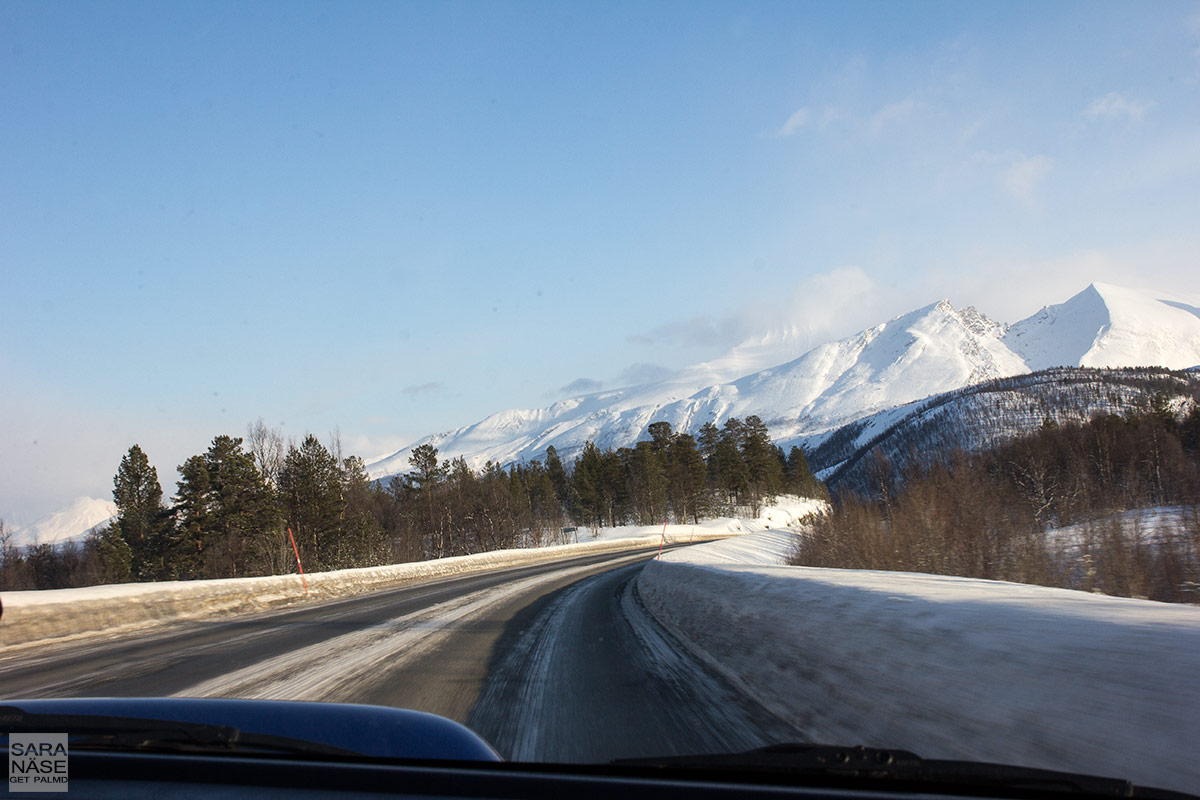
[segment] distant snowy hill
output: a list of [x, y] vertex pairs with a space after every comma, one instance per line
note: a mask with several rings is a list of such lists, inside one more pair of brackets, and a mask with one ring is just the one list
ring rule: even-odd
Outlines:
[[440, 458], [464, 457], [476, 469], [488, 461], [503, 464], [542, 457], [552, 444], [564, 459], [572, 459], [589, 439], [602, 448], [626, 446], [643, 437], [650, 422], [668, 420], [674, 429], [696, 433], [705, 422], [758, 414], [779, 442], [832, 430], [866, 416], [987, 380], [1022, 374], [1051, 366], [1161, 366], [1177, 369], [1200, 365], [1200, 299], [1093, 284], [1067, 302], [1045, 308], [1013, 326], [995, 322], [973, 308], [955, 309], [947, 299], [905, 314], [844, 339], [819, 346], [788, 361], [800, 338], [791, 330], [747, 342], [720, 358], [688, 368], [657, 383], [580, 396], [540, 409], [502, 411], [472, 425], [430, 436], [368, 466], [369, 475], [378, 478], [407, 471], [412, 448], [426, 442], [438, 448]]
[[49, 514], [30, 525], [14, 530], [12, 543], [17, 546], [25, 546], [37, 544], [61, 544], [71, 540], [78, 541], [83, 539], [92, 528], [105, 523], [117, 513], [116, 505], [111, 501], [82, 496], [77, 498], [65, 509]]

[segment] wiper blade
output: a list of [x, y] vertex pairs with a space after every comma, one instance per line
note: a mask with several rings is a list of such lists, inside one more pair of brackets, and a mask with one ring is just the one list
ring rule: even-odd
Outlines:
[[1007, 792], [1013, 794], [1069, 793], [1105, 797], [1129, 797], [1183, 800], [1193, 796], [1177, 792], [1136, 786], [1125, 780], [1033, 768], [967, 761], [925, 759], [907, 750], [803, 744], [783, 744], [732, 754], [691, 755], [616, 760], [613, 764], [628, 766], [653, 767], [792, 776], [807, 782], [818, 781], [836, 784], [874, 782], [897, 788], [915, 787], [933, 791], [941, 789], [977, 793]]
[[357, 752], [325, 744], [275, 735], [244, 732], [235, 727], [200, 723], [105, 715], [77, 714], [32, 714], [11, 706], [0, 706], [0, 734], [5, 735], [18, 732], [65, 732], [70, 735], [69, 746], [73, 749], [102, 750], [118, 750], [214, 752], [272, 751], [297, 754], [341, 757], [362, 755]]

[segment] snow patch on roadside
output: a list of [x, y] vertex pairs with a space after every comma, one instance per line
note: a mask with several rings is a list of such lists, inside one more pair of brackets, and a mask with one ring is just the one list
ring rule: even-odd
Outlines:
[[1200, 789], [1200, 764], [1193, 756], [1200, 737], [1200, 608], [1009, 583], [920, 574], [779, 566], [790, 550], [789, 533], [772, 531], [675, 551], [646, 566], [637, 583], [645, 607], [701, 659], [769, 710], [805, 730], [814, 742], [906, 748], [926, 757], [983, 760], [1122, 777], [1143, 785], [1194, 792]]
[[[696, 524], [667, 524], [665, 528], [667, 536], [677, 542], [698, 541], [710, 538], [714, 535], [730, 535], [751, 533], [800, 525], [806, 518], [828, 512], [829, 504], [823, 500], [781, 494], [772, 504], [763, 506], [756, 518], [722, 517], [704, 520]], [[580, 542], [613, 540], [631, 537], [637, 538], [661, 536], [664, 530], [664, 524], [643, 526], [625, 526], [590, 528], [580, 527], [576, 534]]]

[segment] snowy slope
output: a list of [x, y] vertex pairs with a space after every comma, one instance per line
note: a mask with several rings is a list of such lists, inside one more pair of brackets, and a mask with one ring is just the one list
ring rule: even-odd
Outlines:
[[777, 441], [821, 433], [869, 415], [989, 379], [1026, 373], [1049, 365], [1124, 366], [1155, 364], [1178, 368], [1200, 364], [1200, 309], [1186, 298], [1094, 284], [1065, 303], [1048, 307], [1010, 328], [969, 307], [957, 311], [946, 299], [880, 324], [840, 341], [824, 344], [788, 360], [803, 339], [795, 330], [785, 330], [746, 342], [720, 358], [690, 367], [656, 383], [571, 398], [542, 409], [502, 411], [474, 424], [423, 439], [367, 467], [376, 479], [408, 470], [412, 448], [425, 442], [437, 447], [441, 458], [464, 457], [475, 469], [490, 461], [501, 464], [543, 457], [551, 444], [569, 462], [589, 439], [602, 448], [627, 446], [644, 436], [650, 422], [668, 421], [674, 429], [696, 434], [704, 423], [755, 414], [764, 419]]
[[[621, 446], [636, 439], [650, 422], [665, 418], [658, 412], [665, 407], [681, 402], [704, 389], [723, 384], [794, 357], [804, 336], [797, 329], [787, 328], [744, 342], [720, 357], [685, 368], [658, 382], [577, 396], [540, 409], [515, 409], [498, 412], [474, 424], [427, 437], [367, 466], [373, 479], [409, 470], [408, 459], [414, 447], [427, 443], [437, 447], [441, 458], [464, 456], [476, 469], [488, 461], [500, 463], [543, 457], [547, 446], [553, 445], [565, 456], [578, 451], [589, 439], [602, 447]], [[671, 419], [673, 427], [679, 428], [676, 419]]]
[[82, 540], [93, 527], [107, 522], [117, 511], [115, 504], [110, 501], [82, 496], [75, 499], [68, 507], [45, 516], [28, 526], [14, 530], [12, 544], [19, 546], [39, 544], [60, 544], [72, 540], [77, 541]]

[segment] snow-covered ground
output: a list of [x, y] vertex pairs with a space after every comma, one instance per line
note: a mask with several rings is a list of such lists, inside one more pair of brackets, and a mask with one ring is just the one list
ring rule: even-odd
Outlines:
[[901, 747], [927, 757], [985, 760], [1122, 777], [1143, 785], [1194, 792], [1200, 790], [1200, 760], [1195, 758], [1200, 722], [1200, 608], [1009, 583], [920, 574], [782, 566], [795, 540], [786, 531], [770, 531], [671, 552], [642, 571], [637, 588], [646, 607], [700, 658], [776, 715], [800, 724], [815, 742]]
[[1194, 536], [1200, 533], [1200, 506], [1157, 506], [1128, 510], [1089, 521], [1053, 529], [1049, 533], [1053, 540], [1061, 546], [1071, 547], [1080, 545], [1090, 536], [1108, 533], [1115, 529], [1127, 536], [1147, 543], [1185, 536]]

